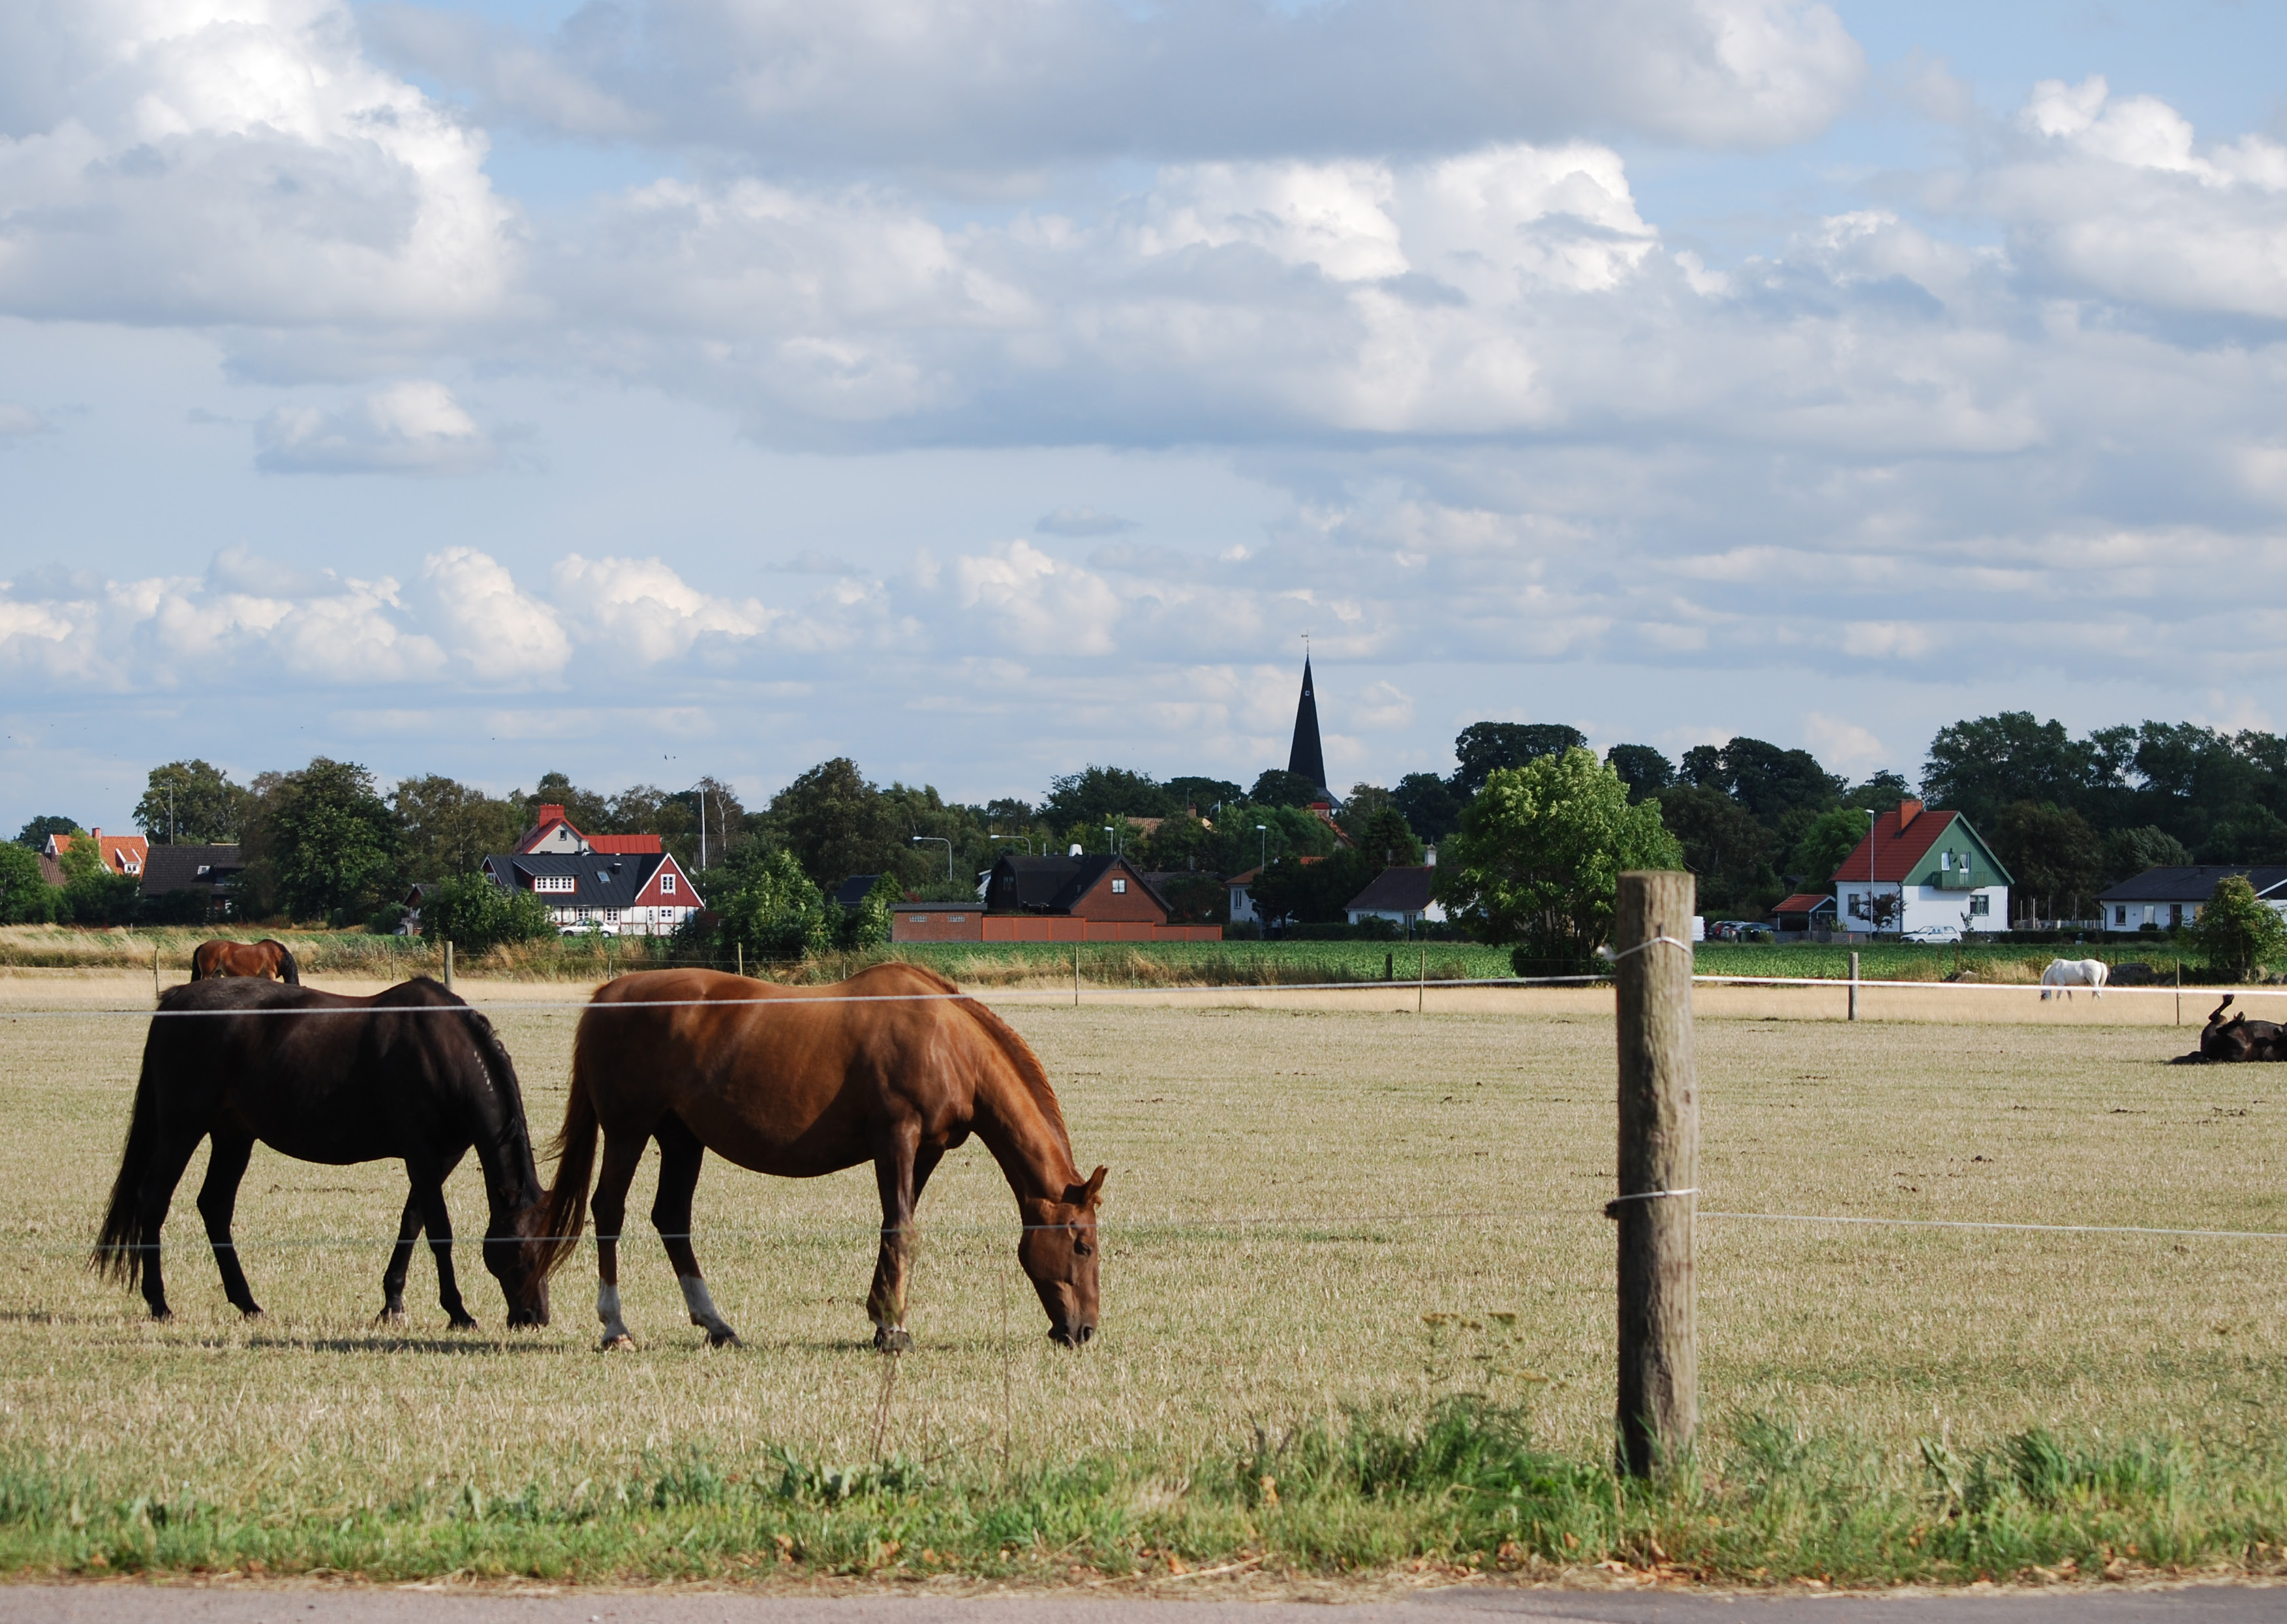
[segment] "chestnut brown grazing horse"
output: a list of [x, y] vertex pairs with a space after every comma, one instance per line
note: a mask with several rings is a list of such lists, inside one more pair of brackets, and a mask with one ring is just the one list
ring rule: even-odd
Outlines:
[[218, 978], [273, 978], [288, 985], [299, 986], [298, 968], [289, 948], [273, 939], [249, 944], [216, 939], [202, 944], [194, 951], [191, 980]]
[[996, 1161], [1013, 1191], [1023, 1226], [1017, 1253], [1060, 1343], [1077, 1346], [1094, 1335], [1098, 1307], [1097, 1208], [1106, 1168], [1080, 1176], [1056, 1098], [1041, 1064], [1017, 1032], [943, 977], [912, 964], [880, 964], [839, 984], [793, 988], [700, 969], [631, 973], [603, 986], [580, 1019], [558, 1175], [533, 1232], [548, 1239], [550, 1271], [571, 1254], [582, 1226], [599, 1128], [605, 1152], [594, 1193], [600, 1279], [597, 1311], [606, 1348], [633, 1345], [621, 1318], [616, 1264], [627, 1192], [649, 1139], [658, 1141], [663, 1157], [653, 1219], [680, 1281], [692, 1319], [716, 1347], [739, 1341], [709, 1297], [690, 1238], [692, 1198], [706, 1149], [766, 1175], [811, 1178], [873, 1161], [883, 1214], [877, 1267], [867, 1303], [877, 1347], [894, 1353], [913, 1346], [903, 1317], [915, 1205], [942, 1156], [976, 1133]]

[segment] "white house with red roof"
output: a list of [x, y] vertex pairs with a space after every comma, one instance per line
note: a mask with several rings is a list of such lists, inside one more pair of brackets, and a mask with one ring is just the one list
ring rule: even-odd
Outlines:
[[1837, 925], [1849, 931], [1873, 931], [1881, 913], [1880, 931], [1921, 940], [1957, 940], [1965, 932], [2007, 930], [2010, 875], [1966, 818], [1956, 812], [1926, 808], [1920, 801], [1907, 799], [1894, 812], [1878, 812], [1867, 836], [1835, 873]]
[[592, 931], [607, 935], [671, 935], [703, 907], [703, 900], [673, 856], [664, 853], [659, 835], [583, 836], [569, 822], [561, 805], [547, 804], [536, 808], [534, 826], [525, 833], [516, 852], [486, 858], [484, 875], [503, 888], [531, 891], [547, 904], [559, 929], [568, 933]]

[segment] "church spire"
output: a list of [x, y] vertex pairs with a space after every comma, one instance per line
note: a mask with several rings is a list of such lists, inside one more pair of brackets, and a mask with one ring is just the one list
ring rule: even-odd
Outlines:
[[1327, 792], [1326, 780], [1310, 658], [1306, 648], [1306, 658], [1288, 770]]

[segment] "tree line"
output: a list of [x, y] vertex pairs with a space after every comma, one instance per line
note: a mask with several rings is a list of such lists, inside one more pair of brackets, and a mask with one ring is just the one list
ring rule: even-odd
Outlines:
[[[1328, 820], [1310, 809], [1320, 788], [1284, 771], [1263, 772], [1252, 783], [1096, 764], [1052, 779], [1039, 800], [948, 801], [933, 787], [874, 783], [847, 757], [813, 765], [757, 809], [711, 777], [677, 790], [641, 784], [606, 794], [554, 772], [503, 797], [443, 775], [408, 776], [384, 788], [364, 766], [326, 757], [240, 784], [203, 759], [178, 760], [151, 770], [134, 820], [155, 842], [238, 844], [247, 865], [239, 896], [243, 915], [352, 923], [386, 915], [411, 885], [472, 875], [487, 854], [510, 851], [541, 804], [559, 803], [583, 833], [654, 833], [687, 871], [724, 870], [700, 886], [710, 900], [753, 883], [771, 860], [824, 894], [854, 874], [886, 875], [901, 892], [948, 900], [973, 896], [977, 875], [1005, 853], [1117, 851], [1159, 875], [1180, 920], [1220, 918], [1229, 877], [1257, 869], [1255, 897], [1276, 918], [1328, 923], [1385, 866], [1420, 861], [1423, 844], [1453, 836], [1495, 774], [1585, 752], [1585, 735], [1564, 725], [1484, 721], [1455, 738], [1455, 772], [1353, 785]], [[1919, 779], [1924, 800], [1966, 813], [2046, 914], [2073, 914], [2103, 886], [2156, 864], [2287, 862], [2287, 741], [2271, 733], [2149, 722], [2072, 735], [2059, 723], [2011, 712], [1950, 724], [1933, 739]], [[1756, 918], [1792, 889], [1822, 890], [1877, 812], [1911, 792], [1903, 774], [1879, 771], [1853, 784], [1807, 752], [1744, 736], [1667, 756], [1650, 745], [1615, 744], [1596, 764], [1619, 783], [1627, 807], [1647, 806], [1698, 880], [1703, 912]], [[26, 849], [78, 825], [54, 814], [32, 820], [0, 861], [0, 918], [121, 923], [141, 909], [132, 883], [104, 873], [86, 842], [67, 852], [65, 886], [45, 885]]]

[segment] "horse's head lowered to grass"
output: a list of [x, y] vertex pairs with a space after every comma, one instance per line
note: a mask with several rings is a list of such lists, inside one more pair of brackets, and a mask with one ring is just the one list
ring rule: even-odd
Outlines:
[[1080, 1346], [1091, 1339], [1096, 1327], [1099, 1297], [1099, 1258], [1097, 1210], [1107, 1168], [1099, 1165], [1086, 1182], [1071, 1185], [1059, 1200], [1028, 1199], [1019, 1203], [1025, 1226], [1018, 1248], [1019, 1262], [1037, 1292], [1051, 1322], [1050, 1338], [1063, 1346]]

